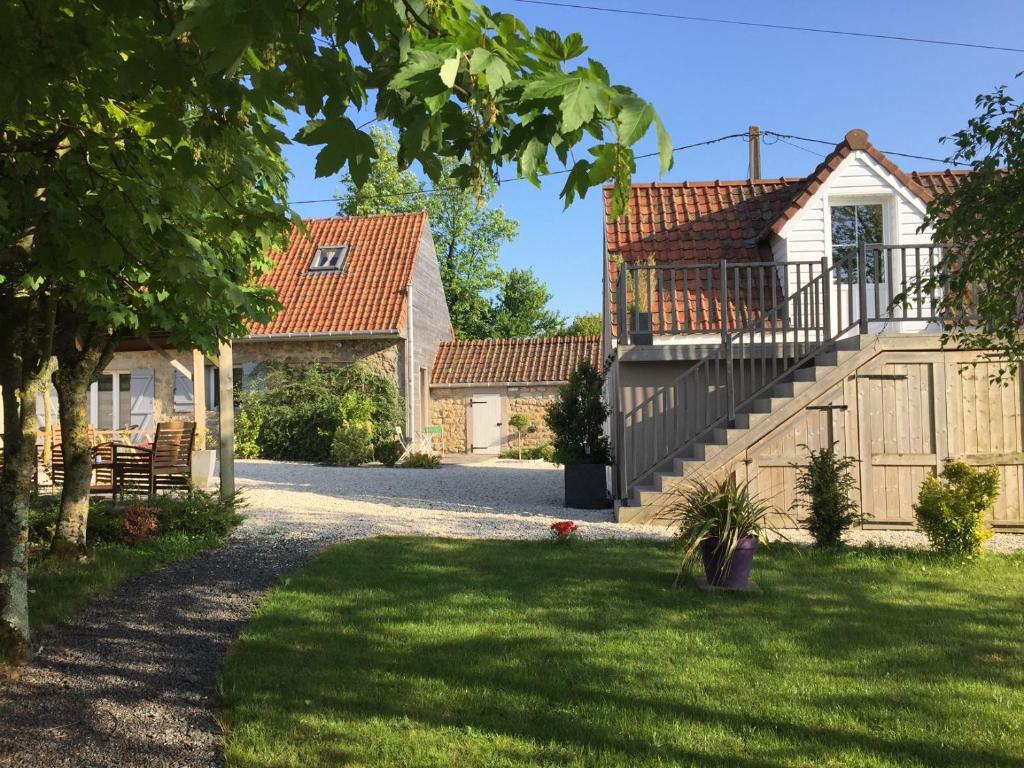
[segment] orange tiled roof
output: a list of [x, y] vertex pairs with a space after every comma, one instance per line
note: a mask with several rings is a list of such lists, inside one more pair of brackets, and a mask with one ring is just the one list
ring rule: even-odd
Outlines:
[[[277, 265], [260, 282], [274, 288], [284, 308], [270, 323], [252, 326], [251, 335], [391, 331], [401, 331], [404, 327], [407, 309], [406, 289], [412, 278], [415, 263], [427, 223], [426, 213], [419, 213], [305, 219], [308, 236], [293, 228], [287, 250], [283, 253], [272, 253]], [[344, 270], [339, 273], [315, 273], [308, 270], [318, 246], [348, 245]]]
[[537, 383], [565, 382], [581, 360], [588, 360], [597, 367], [601, 366], [601, 337], [553, 337], [555, 338], [461, 340], [441, 343], [435, 358], [431, 384]]

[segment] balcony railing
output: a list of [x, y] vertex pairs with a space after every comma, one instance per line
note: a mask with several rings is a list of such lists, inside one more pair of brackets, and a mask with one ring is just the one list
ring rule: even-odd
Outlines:
[[[824, 284], [816, 301], [831, 300], [830, 320], [833, 328], [848, 327], [855, 315], [858, 323], [921, 321], [935, 320], [933, 298], [924, 294], [917, 276], [926, 277], [938, 263], [943, 249], [933, 245], [863, 245], [851, 254], [848, 264], [840, 260], [833, 266], [824, 258], [814, 261], [765, 262], [739, 262], [722, 260], [717, 263], [665, 265], [621, 264], [615, 298], [616, 333], [621, 344], [650, 344], [655, 337], [717, 336], [754, 322], [788, 296], [795, 295], [825, 273], [832, 273], [827, 291]], [[786, 326], [803, 324], [797, 313], [811, 311], [810, 305], [795, 305], [774, 320], [781, 332]]]

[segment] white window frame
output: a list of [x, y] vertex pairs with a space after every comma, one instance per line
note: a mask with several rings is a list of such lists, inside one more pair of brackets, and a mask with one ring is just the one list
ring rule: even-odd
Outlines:
[[342, 272], [346, 263], [349, 246], [339, 244], [318, 246], [315, 251], [308, 270], [314, 273], [327, 273]]
[[[101, 372], [101, 376], [110, 375], [112, 379], [111, 397], [112, 401], [112, 430], [121, 429], [117, 426], [120, 422], [120, 398], [113, 395], [120, 393], [120, 376], [127, 376], [130, 383], [131, 375], [131, 370], [119, 370], [106, 370]], [[89, 397], [90, 423], [99, 430], [98, 419], [99, 397], [98, 381], [90, 383]]]
[[[839, 206], [881, 205], [883, 219], [882, 224], [884, 244], [889, 245], [899, 245], [898, 205], [895, 193], [891, 194], [868, 194], [864, 195], [848, 194], [827, 196], [825, 200], [824, 230], [825, 249], [830, 267], [834, 267], [832, 235], [832, 208]], [[890, 275], [885, 275], [886, 280], [890, 279]]]

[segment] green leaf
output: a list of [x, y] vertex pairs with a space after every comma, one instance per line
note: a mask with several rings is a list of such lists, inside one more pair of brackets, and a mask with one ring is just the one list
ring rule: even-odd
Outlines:
[[577, 77], [571, 87], [567, 90], [560, 103], [562, 113], [561, 126], [563, 131], [568, 132], [576, 130], [593, 118], [600, 101], [601, 93], [597, 84], [590, 80], [582, 77]]
[[439, 75], [441, 80], [448, 88], [452, 88], [455, 84], [460, 62], [460, 57], [456, 56], [444, 61], [439, 70]]
[[655, 123], [656, 127], [660, 162], [660, 172], [663, 174], [672, 169], [674, 162], [674, 153], [671, 138], [659, 116], [655, 115]]
[[637, 142], [645, 135], [656, 115], [653, 106], [644, 100], [630, 95], [622, 95], [616, 98], [615, 102], [619, 110], [615, 120], [620, 142], [625, 145], [631, 145]]

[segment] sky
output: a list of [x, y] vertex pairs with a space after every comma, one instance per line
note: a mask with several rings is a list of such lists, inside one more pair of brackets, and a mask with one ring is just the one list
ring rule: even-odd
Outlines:
[[[974, 97], [1005, 83], [1016, 98], [1024, 98], [1024, 78], [1013, 77], [1024, 68], [1024, 54], [642, 17], [527, 4], [511, 0], [490, 0], [490, 10], [514, 13], [529, 25], [583, 34], [590, 55], [608, 66], [614, 82], [627, 84], [656, 106], [677, 147], [743, 131], [751, 125], [783, 133], [837, 142], [852, 128], [863, 128], [879, 149], [942, 158], [952, 153], [939, 139], [963, 127], [975, 112]], [[856, 3], [786, 0], [774, 2], [655, 0], [578, 0], [582, 4], [740, 20], [1020, 47], [1024, 28], [1024, 1], [1009, 0], [861, 0]], [[559, 196], [562, 180], [556, 175], [538, 190], [524, 179], [504, 184], [494, 202], [521, 223], [519, 238], [501, 251], [503, 268], [532, 267], [554, 294], [551, 306], [567, 317], [601, 310], [602, 211], [600, 189], [565, 210]], [[674, 170], [659, 178], [657, 159], [639, 160], [635, 182], [746, 179], [748, 146], [741, 138], [676, 154]], [[767, 144], [761, 150], [764, 177], [808, 175], [829, 147], [797, 142]], [[292, 201], [332, 197], [339, 189], [339, 177], [314, 178], [315, 149], [293, 144], [285, 152], [294, 174], [288, 191]], [[336, 213], [335, 203], [294, 206], [302, 216], [327, 216]], [[893, 158], [907, 171], [943, 168], [943, 163]], [[638, 153], [655, 150], [653, 134], [637, 146]]]

